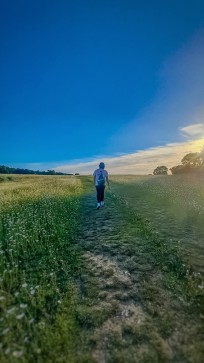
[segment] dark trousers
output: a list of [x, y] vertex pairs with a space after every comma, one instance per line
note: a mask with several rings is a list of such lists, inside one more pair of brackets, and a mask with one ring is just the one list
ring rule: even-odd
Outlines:
[[97, 200], [99, 204], [101, 202], [104, 201], [104, 194], [105, 186], [103, 185], [101, 186], [96, 186], [97, 196]]

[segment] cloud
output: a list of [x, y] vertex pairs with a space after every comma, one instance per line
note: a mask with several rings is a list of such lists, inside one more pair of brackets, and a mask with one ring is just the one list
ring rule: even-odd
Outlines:
[[196, 137], [196, 138], [200, 137], [204, 137], [204, 124], [200, 123], [196, 123], [198, 124], [195, 124], [187, 126], [180, 128], [181, 133], [185, 136], [189, 137]]
[[[184, 155], [190, 152], [196, 152], [200, 151], [204, 144], [204, 138], [196, 140], [190, 140], [185, 142], [175, 143], [170, 143], [163, 146], [152, 147], [145, 150], [139, 150], [133, 153], [123, 155], [114, 157], [106, 157], [102, 159], [96, 158], [91, 161], [83, 161], [75, 163], [70, 163], [56, 167], [55, 170], [57, 171], [71, 173], [79, 172], [81, 174], [92, 174], [94, 170], [98, 167], [99, 162], [103, 160], [105, 163], [108, 171], [112, 174], [148, 174], [152, 173], [155, 168], [159, 165], [165, 165], [170, 168], [171, 167], [179, 164]], [[191, 126], [187, 126], [187, 128]]]

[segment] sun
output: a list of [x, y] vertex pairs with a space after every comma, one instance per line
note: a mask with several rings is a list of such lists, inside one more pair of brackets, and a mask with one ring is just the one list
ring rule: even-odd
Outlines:
[[192, 152], [198, 152], [202, 149], [204, 148], [204, 136], [203, 138], [196, 140], [195, 139], [192, 143]]

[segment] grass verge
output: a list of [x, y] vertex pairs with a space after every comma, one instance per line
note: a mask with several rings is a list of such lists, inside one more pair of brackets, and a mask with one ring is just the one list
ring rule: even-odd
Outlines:
[[199, 313], [204, 313], [204, 281], [200, 273], [195, 272], [192, 267], [184, 263], [180, 245], [171, 244], [168, 240], [164, 239], [148, 220], [133, 210], [128, 202], [124, 198], [119, 195], [112, 193], [112, 198], [122, 205], [124, 214], [129, 222], [136, 225], [139, 232], [146, 240], [145, 247], [154, 259], [154, 263], [159, 266], [166, 277], [166, 281], [169, 288], [172, 288], [180, 294], [193, 306], [194, 311], [197, 309]]

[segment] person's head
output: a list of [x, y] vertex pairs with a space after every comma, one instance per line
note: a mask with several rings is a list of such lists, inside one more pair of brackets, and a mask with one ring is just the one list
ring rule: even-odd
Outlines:
[[105, 166], [104, 162], [100, 162], [99, 167], [100, 169], [104, 169], [105, 167]]

